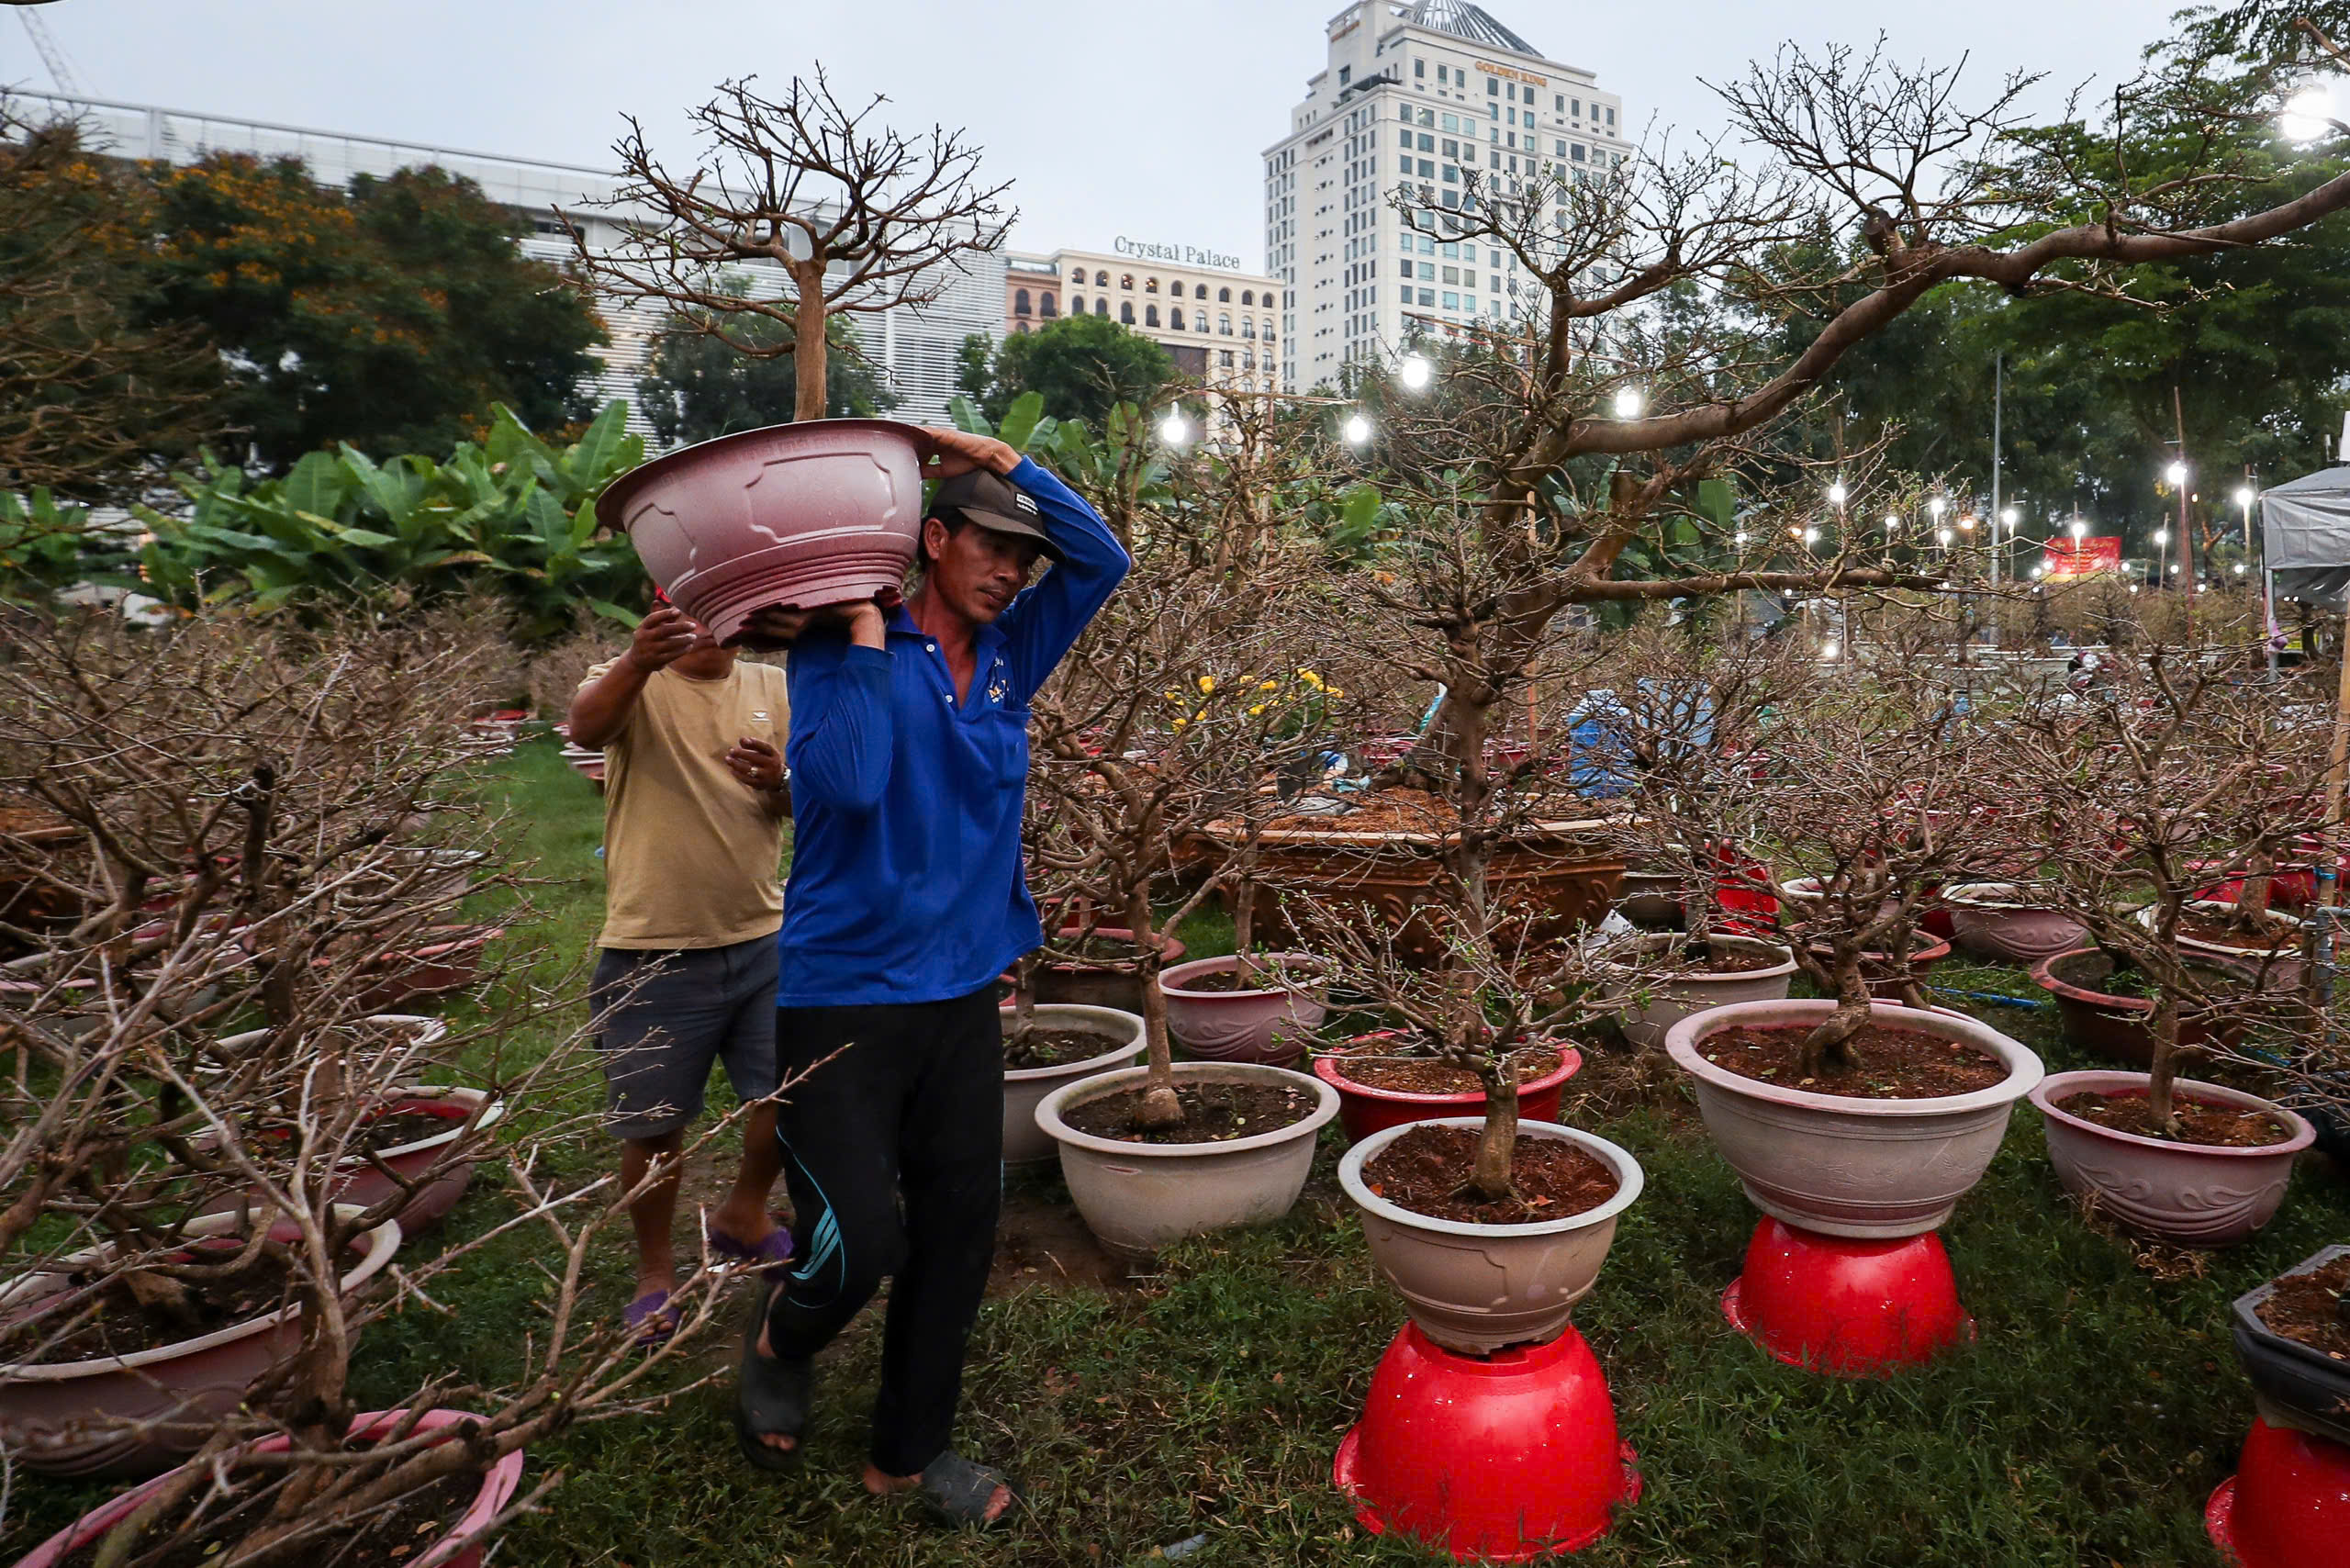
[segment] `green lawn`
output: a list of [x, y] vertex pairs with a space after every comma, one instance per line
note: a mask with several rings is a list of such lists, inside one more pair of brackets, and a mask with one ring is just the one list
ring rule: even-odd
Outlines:
[[[2000, 1158], [1944, 1233], [1979, 1340], [1930, 1369], [1880, 1382], [1843, 1383], [1785, 1368], [1729, 1330], [1717, 1307], [1756, 1218], [1675, 1090], [1641, 1092], [1617, 1056], [1600, 1052], [1571, 1089], [1565, 1117], [1632, 1148], [1650, 1179], [1577, 1321], [1611, 1378], [1624, 1435], [1638, 1449], [1647, 1491], [1612, 1536], [1580, 1557], [1596, 1564], [2209, 1564], [2200, 1519], [2205, 1495], [2228, 1472], [2253, 1410], [2226, 1340], [2228, 1298], [2322, 1244], [2350, 1236], [2350, 1190], [2338, 1170], [2308, 1163], [2277, 1221], [2253, 1244], [2210, 1259], [2202, 1277], [2158, 1278], [2122, 1243], [2088, 1231], [2055, 1187], [2030, 1108], [2017, 1114]], [[1335, 1136], [1300, 1206], [1281, 1225], [1191, 1244], [1145, 1279], [1106, 1284], [1069, 1224], [1056, 1176], [1014, 1175], [1007, 1195], [1024, 1261], [986, 1307], [974, 1345], [961, 1444], [1025, 1480], [1032, 1512], [1008, 1538], [941, 1534], [902, 1507], [867, 1500], [856, 1481], [878, 1344], [870, 1313], [830, 1364], [805, 1473], [784, 1481], [752, 1473], [735, 1459], [724, 1389], [690, 1393], [658, 1417], [580, 1428], [531, 1452], [532, 1474], [566, 1473], [543, 1512], [513, 1530], [502, 1560], [520, 1564], [1133, 1564], [1203, 1534], [1192, 1565], [1443, 1562], [1407, 1544], [1367, 1539], [1329, 1484], [1329, 1460], [1404, 1313], [1372, 1273], [1334, 1180]], [[535, 1314], [540, 1285], [520, 1243], [436, 1287], [460, 1320], [412, 1314], [373, 1328], [358, 1357], [362, 1395], [390, 1399], [434, 1367], [496, 1378]], [[542, 741], [508, 764], [512, 806], [541, 864], [539, 941], [576, 954], [591, 939], [599, 910], [597, 801]], [[1968, 1003], [2065, 1067], [2049, 1013]], [[2021, 971], [1974, 966], [1936, 977], [1959, 989], [2031, 995]], [[51, 1528], [92, 1490], [35, 1484], [34, 1512]], [[489, 1224], [503, 1200], [485, 1192], [451, 1218], [455, 1234]], [[628, 1276], [615, 1250], [598, 1286], [616, 1313]], [[1205, 923], [1183, 934], [1214, 952], [1219, 932]]]

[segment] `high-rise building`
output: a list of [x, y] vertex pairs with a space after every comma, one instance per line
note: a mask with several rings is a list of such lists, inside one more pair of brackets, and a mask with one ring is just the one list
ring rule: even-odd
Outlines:
[[1410, 232], [1392, 205], [1398, 192], [1421, 209], [1460, 207], [1466, 170], [1483, 169], [1489, 191], [1555, 169], [1572, 181], [1621, 163], [1627, 154], [1621, 98], [1597, 89], [1593, 71], [1550, 59], [1479, 6], [1461, 0], [1356, 0], [1326, 24], [1326, 62], [1292, 114], [1289, 133], [1264, 153], [1267, 270], [1281, 281], [1281, 371], [1284, 390], [1337, 385], [1345, 363], [1388, 354], [1412, 337], [1510, 320], [1532, 297], [1532, 278], [1505, 248]]
[[1121, 238], [1113, 252], [1063, 250], [1048, 255], [1007, 254], [1007, 332], [1023, 332], [1061, 315], [1091, 314], [1114, 319], [1166, 347], [1180, 374], [1204, 386], [1248, 391], [1277, 391], [1277, 279], [1237, 270], [1239, 258], [1188, 246]]

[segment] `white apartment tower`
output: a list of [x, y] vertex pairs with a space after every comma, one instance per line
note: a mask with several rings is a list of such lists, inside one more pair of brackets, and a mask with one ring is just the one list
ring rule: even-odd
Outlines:
[[1326, 24], [1327, 60], [1292, 114], [1289, 134], [1265, 152], [1267, 272], [1281, 283], [1280, 371], [1285, 391], [1337, 385], [1346, 362], [1387, 353], [1414, 336], [1512, 319], [1532, 282], [1505, 250], [1408, 232], [1390, 204], [1398, 190], [1421, 207], [1459, 207], [1464, 169], [1483, 167], [1489, 181], [1516, 180], [1550, 165], [1575, 179], [1620, 163], [1628, 152], [1620, 98], [1596, 89], [1592, 71], [1549, 59], [1479, 6], [1462, 0], [1356, 0]]

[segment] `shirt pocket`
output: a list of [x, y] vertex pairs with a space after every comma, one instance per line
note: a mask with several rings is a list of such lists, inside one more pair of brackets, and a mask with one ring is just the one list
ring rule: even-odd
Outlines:
[[1001, 786], [1024, 782], [1029, 770], [1029, 710], [1025, 705], [990, 709], [973, 724], [973, 741], [984, 775]]

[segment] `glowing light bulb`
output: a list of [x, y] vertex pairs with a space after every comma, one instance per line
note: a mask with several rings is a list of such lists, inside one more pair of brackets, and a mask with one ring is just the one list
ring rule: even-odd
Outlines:
[[1433, 368], [1429, 361], [1418, 353], [1405, 356], [1401, 364], [1399, 378], [1405, 388], [1415, 391], [1422, 390], [1429, 385], [1433, 375]]
[[1826, 496], [1831, 505], [1841, 508], [1845, 505], [1848, 498], [1848, 491], [1843, 482], [1840, 479], [1832, 483]]
[[1820, 656], [1823, 661], [1834, 661], [1839, 658], [1841, 650], [1840, 644], [1831, 638], [1821, 644]]
[[1189, 423], [1180, 411], [1170, 410], [1158, 426], [1158, 433], [1163, 442], [1171, 446], [1180, 446], [1189, 440], [1192, 432]]
[[2012, 507], [2002, 509], [1999, 517], [1999, 521], [2011, 530], [2019, 523], [2020, 516], [2018, 510]]
[[1935, 522], [1939, 522], [1947, 505], [1946, 499], [1939, 495], [1929, 499], [1929, 507], [1931, 516]]
[[1618, 389], [1615, 394], [1613, 403], [1615, 414], [1617, 418], [1628, 420], [1638, 417], [1643, 409], [1644, 400], [1642, 393], [1638, 387], [1627, 386]]
[[2304, 145], [2322, 140], [2331, 129], [2332, 107], [2328, 94], [2321, 87], [2310, 87], [2295, 95], [2287, 104], [2279, 120], [2280, 129], [2288, 140]]
[[2175, 461], [2166, 467], [2165, 474], [2169, 484], [2175, 487], [2183, 486], [2187, 480], [2188, 472], [2186, 465], [2179, 461]]
[[2249, 485], [2237, 488], [2234, 498], [2239, 506], [2248, 510], [2253, 504], [2255, 498], [2255, 493]]
[[1807, 545], [1815, 544], [1819, 537], [1819, 530], [1816, 527], [1806, 527], [1802, 532], [1801, 537], [1804, 543]]
[[2238, 561], [2232, 567], [2233, 574], [2240, 577], [2244, 575], [2246, 571], [2246, 564]]
[[2156, 529], [2153, 536], [2154, 541], [2159, 546], [2165, 546], [2168, 543], [2169, 535], [2168, 529]]
[[1369, 419], [1360, 413], [1355, 413], [1347, 420], [1342, 429], [1344, 440], [1350, 445], [1360, 446], [1369, 442], [1372, 434], [1372, 427]]
[[1937, 532], [1937, 537], [1938, 543], [1945, 546], [1949, 545], [1954, 537], [1952, 531], [1948, 529], [1942, 529]]
[[2072, 538], [2076, 543], [2086, 536], [2087, 530], [2087, 525], [2080, 520], [2076, 520], [2069, 524], [2068, 531]]
[[1884, 521], [1884, 529], [1888, 533], [1898, 532], [1900, 525], [1900, 520], [1897, 514], [1888, 513]]

